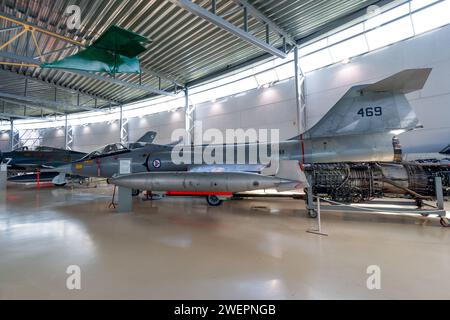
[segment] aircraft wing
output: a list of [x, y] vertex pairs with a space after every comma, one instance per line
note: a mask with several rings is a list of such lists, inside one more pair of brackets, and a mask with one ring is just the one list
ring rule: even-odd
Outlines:
[[138, 34], [126, 29], [124, 29], [116, 25], [113, 25], [94, 42], [91, 46], [101, 50], [112, 51], [116, 53], [129, 58], [133, 58], [137, 56], [141, 53], [147, 50], [141, 43], [151, 43], [152, 41]]
[[85, 49], [71, 56], [65, 58], [61, 60], [50, 63], [43, 63], [40, 67], [45, 68], [75, 70], [93, 72], [107, 72], [112, 74], [119, 73], [140, 73], [140, 64], [137, 56], [141, 53], [147, 50], [143, 44], [148, 43], [152, 41], [134, 32], [113, 25], [94, 42]]

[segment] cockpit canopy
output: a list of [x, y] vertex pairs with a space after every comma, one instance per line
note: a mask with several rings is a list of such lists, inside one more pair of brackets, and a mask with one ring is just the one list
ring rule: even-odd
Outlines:
[[124, 144], [118, 143], [114, 143], [116, 144], [111, 144], [101, 148], [93, 152], [92, 152], [85, 157], [85, 159], [89, 159], [96, 158], [101, 156], [105, 156], [110, 155], [121, 152], [127, 151], [130, 150], [123, 145]]

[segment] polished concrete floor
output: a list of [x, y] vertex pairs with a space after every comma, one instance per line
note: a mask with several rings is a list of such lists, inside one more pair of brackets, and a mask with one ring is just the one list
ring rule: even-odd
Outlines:
[[[322, 213], [323, 229], [330, 235], [326, 237], [306, 233], [316, 222], [306, 217], [302, 200], [248, 200], [229, 202], [218, 208], [207, 207], [203, 199], [172, 198], [151, 202], [135, 201], [135, 212], [131, 214], [118, 214], [109, 207], [111, 188], [43, 189], [38, 191], [33, 187], [10, 187], [0, 203], [0, 299], [98, 299], [288, 299], [430, 299], [450, 299], [450, 230], [440, 227], [436, 218], [371, 214], [341, 213]], [[81, 290], [69, 291], [66, 286], [66, 268], [74, 264], [81, 268]], [[379, 266], [381, 271], [381, 290], [368, 290], [366, 283], [368, 277], [367, 268], [372, 265]]]

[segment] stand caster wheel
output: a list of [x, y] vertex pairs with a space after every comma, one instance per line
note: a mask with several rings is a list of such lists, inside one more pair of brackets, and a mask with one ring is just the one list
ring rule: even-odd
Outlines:
[[206, 197], [206, 198], [208, 205], [215, 207], [220, 206], [223, 202], [223, 200], [221, 200], [215, 195], [210, 195]]
[[450, 227], [450, 223], [448, 219], [449, 218], [442, 217], [440, 220], [440, 224], [443, 226], [441, 227], [448, 228]]
[[318, 216], [318, 214], [316, 210], [308, 210], [308, 216], [313, 219], [316, 219]]

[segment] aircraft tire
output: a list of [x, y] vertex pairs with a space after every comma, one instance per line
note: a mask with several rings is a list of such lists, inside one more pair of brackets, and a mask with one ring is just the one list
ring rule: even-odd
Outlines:
[[132, 192], [132, 196], [135, 197], [140, 196], [138, 195], [142, 192], [141, 191], [137, 189], [133, 189]]
[[316, 219], [318, 216], [318, 214], [316, 210], [308, 210], [308, 216], [312, 219]]
[[55, 187], [64, 187], [68, 184], [66, 183], [62, 183], [64, 184], [54, 184]]
[[217, 207], [218, 206], [222, 205], [223, 201], [224, 200], [220, 200], [216, 195], [210, 195], [206, 197], [206, 200], [209, 206]]

